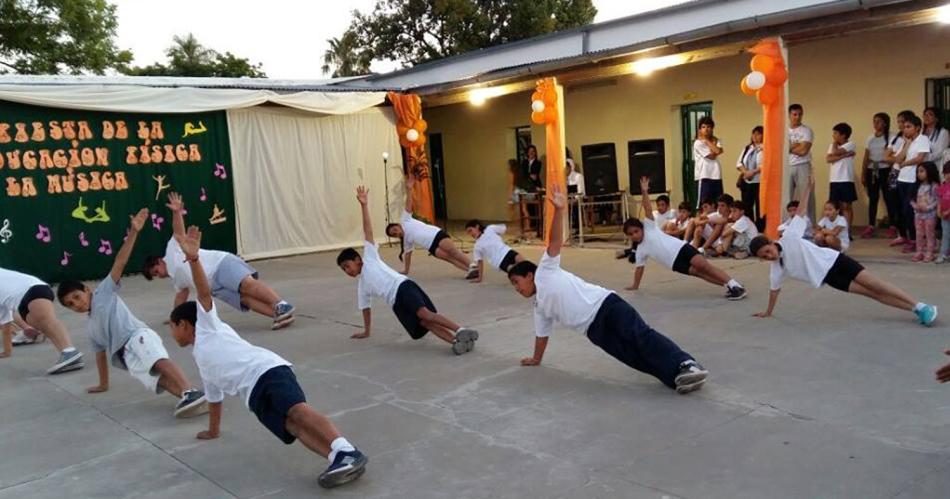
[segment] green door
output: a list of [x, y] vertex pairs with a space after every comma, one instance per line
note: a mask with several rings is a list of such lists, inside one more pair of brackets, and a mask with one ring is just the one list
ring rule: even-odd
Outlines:
[[692, 147], [698, 131], [698, 123], [701, 118], [712, 115], [712, 101], [685, 105], [681, 107], [683, 163], [682, 167], [683, 189], [685, 200], [691, 206], [697, 206], [697, 186], [694, 171], [695, 164], [693, 160]]

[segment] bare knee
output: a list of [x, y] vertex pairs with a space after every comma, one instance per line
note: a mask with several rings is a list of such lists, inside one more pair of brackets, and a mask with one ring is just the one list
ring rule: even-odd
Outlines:
[[432, 311], [422, 306], [417, 312], [417, 316], [420, 320], [425, 321], [431, 321], [436, 316]]

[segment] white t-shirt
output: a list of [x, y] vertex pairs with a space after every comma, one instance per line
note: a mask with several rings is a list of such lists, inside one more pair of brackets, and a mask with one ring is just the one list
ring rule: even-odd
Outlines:
[[944, 153], [950, 145], [950, 134], [946, 128], [942, 128], [937, 132], [932, 132], [927, 135], [931, 145], [931, 152], [925, 160], [938, 163], [938, 169], [942, 168], [942, 163], [940, 163], [944, 155]]
[[[172, 237], [167, 244], [164, 259], [168, 273], [176, 290], [189, 289], [193, 292], [195, 291], [190, 265], [185, 262], [185, 255], [177, 241]], [[228, 253], [223, 251], [199, 249], [199, 259], [209, 282], [212, 282], [219, 266]]]
[[[911, 160], [921, 153], [925, 153], [925, 159], [930, 156], [931, 148], [930, 150], [931, 143], [927, 136], [920, 134], [913, 141], [908, 148], [906, 153], [905, 160]], [[917, 183], [917, 165], [901, 166], [898, 178], [898, 182], [911, 183]], [[903, 147], [903, 141], [900, 146]]]
[[202, 379], [207, 400], [214, 403], [222, 401], [225, 395], [240, 396], [247, 406], [250, 395], [260, 376], [275, 367], [292, 365], [287, 361], [271, 351], [251, 344], [244, 340], [228, 325], [219, 319], [215, 305], [206, 312], [199, 302], [197, 306], [197, 322], [195, 326], [195, 339], [193, 354]]
[[585, 195], [585, 187], [584, 176], [579, 172], [573, 170], [573, 160], [568, 160], [572, 167], [572, 171], [568, 174], [567, 179], [567, 185], [577, 185], [577, 194], [581, 195]]
[[687, 244], [684, 240], [675, 238], [661, 231], [653, 220], [645, 219], [643, 222], [643, 239], [636, 248], [635, 257], [636, 267], [644, 267], [647, 257], [652, 257], [671, 270], [675, 260], [683, 246]]
[[714, 211], [707, 216], [708, 223], [704, 225], [702, 235], [703, 239], [707, 239], [712, 236], [714, 230], [713, 225], [717, 225], [723, 223], [725, 219], [718, 211]]
[[586, 335], [587, 329], [593, 321], [604, 300], [611, 294], [610, 290], [589, 283], [560, 268], [560, 256], [550, 257], [545, 250], [535, 273], [535, 282], [536, 290], [534, 317], [536, 337], [547, 337], [551, 334], [555, 321]]
[[676, 212], [672, 209], [668, 209], [666, 213], [661, 213], [655, 209], [653, 212], [653, 218], [658, 228], [661, 228], [669, 222], [676, 220]]
[[[789, 140], [790, 144], [806, 142], [813, 143], [813, 133], [810, 127], [803, 125], [789, 129]], [[795, 154], [789, 153], [789, 165], [794, 166], [811, 163], [812, 159], [810, 149], [808, 154], [801, 156]]]
[[759, 235], [758, 229], [753, 221], [747, 216], [743, 214], [732, 226], [732, 230], [738, 233], [746, 235], [750, 238], [753, 238]]
[[380, 259], [378, 245], [364, 240], [364, 251], [362, 257], [363, 266], [358, 281], [357, 297], [359, 310], [371, 308], [373, 297], [382, 297], [390, 307], [394, 305], [399, 286], [408, 279], [405, 275], [398, 273]]
[[13, 321], [13, 315], [17, 310], [21, 301], [28, 290], [32, 287], [38, 285], [45, 285], [46, 283], [39, 279], [30, 275], [0, 268], [0, 325], [4, 325]]
[[[738, 169], [743, 167], [748, 170], [752, 170], [761, 166], [763, 159], [763, 148], [756, 146], [751, 147], [747, 146], [743, 151], [738, 160], [736, 167]], [[758, 173], [750, 179], [744, 179], [744, 183], [760, 183], [761, 173]]]
[[[712, 152], [707, 143], [699, 139], [695, 139], [693, 145], [694, 174], [695, 180], [707, 179], [716, 180], [721, 178], [721, 166], [718, 158], [714, 159], [706, 158]], [[716, 146], [722, 148], [721, 141], [717, 140]]]
[[803, 238], [804, 231], [808, 224], [807, 219], [800, 216], [796, 216], [789, 221], [783, 234], [777, 243], [781, 246], [780, 259], [771, 263], [770, 276], [770, 290], [779, 290], [784, 279], [790, 277], [806, 282], [816, 288], [820, 287], [832, 266], [840, 253], [832, 249], [819, 247]]
[[817, 224], [822, 228], [828, 230], [832, 230], [838, 227], [842, 227], [842, 229], [838, 234], [838, 238], [840, 239], [843, 251], [848, 249], [850, 245], [850, 237], [848, 223], [844, 216], [839, 215], [832, 221], [827, 217], [823, 217]]
[[[813, 239], [814, 235], [813, 228], [813, 224], [810, 218], [805, 217], [806, 227], [804, 233], [804, 238], [808, 240]], [[783, 223], [778, 226], [777, 230], [780, 236], [781, 237], [791, 221], [791, 219], [786, 219]]]
[[500, 236], [506, 232], [506, 226], [503, 224], [494, 224], [486, 227], [479, 238], [475, 242], [473, 253], [474, 261], [486, 260], [493, 268], [500, 268], [501, 263], [505, 256], [512, 249], [506, 245]]
[[436, 236], [441, 229], [414, 219], [410, 213], [404, 210], [401, 217], [401, 224], [404, 234], [403, 244], [405, 253], [412, 252], [415, 246], [426, 250], [430, 248]]
[[890, 166], [883, 162], [888, 144], [884, 136], [877, 136], [873, 133], [868, 136], [866, 143], [866, 147], [869, 159], [872, 162], [878, 163], [878, 168], [886, 168]]
[[[830, 182], [854, 182], [854, 156], [848, 156], [832, 163], [830, 167]], [[854, 153], [856, 149], [854, 142], [849, 141], [839, 147], [847, 152]], [[831, 154], [834, 150], [836, 144], [830, 144], [827, 154]]]

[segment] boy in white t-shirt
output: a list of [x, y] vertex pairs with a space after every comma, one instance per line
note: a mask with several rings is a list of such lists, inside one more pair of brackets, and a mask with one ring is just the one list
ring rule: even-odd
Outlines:
[[[228, 252], [202, 249], [199, 254], [203, 265], [210, 280], [214, 296], [236, 309], [245, 312], [252, 310], [273, 320], [271, 328], [275, 330], [285, 328], [294, 322], [294, 306], [280, 297], [272, 288], [258, 279], [258, 272], [241, 258]], [[171, 210], [174, 236], [168, 242], [164, 256], [150, 256], [146, 258], [144, 276], [148, 280], [155, 278], [171, 278], [176, 292], [174, 302], [175, 306], [185, 302], [194, 286], [189, 267], [184, 264], [183, 254], [175, 236], [184, 234], [185, 225], [183, 216], [184, 204], [178, 193], [169, 193], [167, 207]]]
[[477, 265], [478, 277], [469, 281], [473, 283], [480, 283], [484, 277], [484, 262], [487, 260], [491, 266], [505, 273], [511, 265], [523, 261], [523, 257], [504, 242], [501, 237], [506, 231], [506, 226], [502, 224], [493, 224], [486, 227], [480, 220], [472, 219], [466, 225], [466, 232], [476, 240], [473, 252], [473, 256]]
[[[778, 226], [777, 230], [780, 237], [784, 234], [784, 230], [788, 227], [788, 223], [797, 215], [799, 206], [799, 200], [791, 200], [786, 207], [786, 215], [783, 223]], [[803, 238], [807, 240], [813, 240], [814, 234], [812, 220], [806, 217], [806, 226]]]
[[148, 216], [148, 210], [143, 208], [132, 218], [126, 240], [117, 254], [110, 272], [93, 291], [81, 282], [68, 280], [60, 283], [57, 290], [57, 296], [61, 304], [77, 313], [88, 314], [88, 330], [90, 341], [95, 352], [99, 381], [98, 385], [87, 389], [87, 393], [100, 393], [109, 390], [109, 361], [115, 367], [126, 371], [145, 386], [151, 392], [157, 394], [167, 391], [179, 399], [174, 412], [175, 417], [188, 417], [206, 413], [208, 409], [203, 391], [194, 389], [178, 365], [171, 360], [159, 335], [133, 315], [118, 293], [121, 287], [120, 281], [135, 244]]
[[318, 484], [325, 488], [336, 487], [357, 479], [365, 472], [367, 458], [343, 437], [330, 420], [307, 404], [305, 395], [298, 383], [289, 362], [269, 350], [250, 344], [219, 318], [212, 296], [210, 283], [199, 259], [201, 232], [193, 225], [185, 235], [177, 234], [177, 239], [190, 268], [197, 294], [197, 302], [191, 301], [176, 306], [169, 317], [172, 336], [181, 347], [193, 345], [192, 352], [204, 385], [210, 411], [208, 429], [197, 434], [199, 440], [219, 438], [222, 409], [221, 403], [226, 395], [239, 396], [250, 411], [254, 413], [262, 424], [288, 446], [298, 439], [311, 451], [327, 458], [331, 465], [318, 477]]
[[662, 194], [656, 198], [656, 210], [653, 210], [653, 219], [655, 222], [657, 227], [662, 230], [668, 223], [676, 220], [677, 216], [676, 211], [672, 210], [670, 204], [670, 199], [668, 195]]
[[829, 248], [822, 248], [802, 238], [806, 225], [805, 207], [813, 184], [812, 180], [804, 190], [796, 215], [790, 220], [781, 238], [774, 242], [763, 236], [756, 237], [750, 245], [751, 253], [760, 258], [771, 262], [769, 303], [766, 311], [753, 314], [757, 317], [771, 317], [783, 282], [787, 276], [806, 282], [816, 289], [826, 284], [841, 291], [863, 295], [889, 306], [913, 312], [922, 325], [931, 326], [937, 317], [937, 307], [919, 302], [897, 287], [874, 276], [859, 263], [844, 254]]
[[725, 229], [734, 199], [730, 194], [722, 194], [716, 202], [716, 211], [709, 213], [705, 216], [701, 216], [699, 221], [695, 225], [692, 244], [702, 254], [715, 254], [714, 249]]
[[742, 285], [716, 266], [712, 265], [692, 246], [682, 239], [678, 239], [662, 232], [653, 218], [649, 198], [649, 177], [643, 177], [640, 181], [642, 196], [642, 205], [647, 216], [643, 222], [634, 218], [628, 219], [623, 226], [624, 232], [631, 241], [634, 247], [636, 268], [633, 284], [625, 289], [632, 290], [639, 289], [647, 258], [653, 258], [671, 270], [686, 275], [694, 276], [725, 288], [727, 298], [731, 300], [740, 300], [746, 296], [746, 292]]
[[849, 226], [848, 222], [844, 216], [840, 214], [837, 202], [830, 200], [825, 203], [823, 210], [824, 216], [818, 223], [814, 231], [814, 242], [817, 246], [830, 248], [843, 253], [849, 249], [850, 243]]
[[755, 224], [746, 214], [747, 206], [741, 201], [734, 201], [730, 209], [729, 223], [727, 223], [720, 239], [715, 248], [716, 254], [720, 256], [727, 255], [739, 259], [743, 259], [749, 257], [749, 245], [752, 239], [759, 235], [758, 229]]
[[648, 326], [633, 307], [613, 292], [585, 281], [561, 268], [560, 264], [563, 235], [563, 219], [567, 203], [565, 195], [556, 185], [548, 197], [555, 211], [548, 245], [538, 265], [526, 260], [511, 267], [508, 273], [509, 279], [517, 292], [526, 298], [534, 298], [535, 347], [533, 356], [521, 360], [522, 366], [535, 366], [541, 363], [554, 323], [558, 322], [587, 336], [590, 341], [618, 360], [639, 371], [652, 375], [682, 395], [697, 390], [705, 383], [708, 372], [671, 340]]
[[693, 143], [694, 176], [698, 183], [698, 201], [700, 202], [705, 199], [716, 199], [724, 193], [722, 179], [722, 169], [718, 158], [723, 152], [721, 141], [714, 135], [715, 123], [711, 117], [706, 116], [699, 119], [697, 136]]
[[374, 241], [368, 205], [368, 190], [361, 185], [357, 189], [357, 199], [361, 206], [364, 237], [364, 252], [362, 256], [353, 248], [347, 248], [341, 251], [337, 258], [337, 265], [350, 277], [358, 278], [358, 306], [363, 315], [364, 331], [350, 336], [357, 339], [370, 337], [372, 302], [373, 297], [383, 298], [392, 309], [401, 324], [413, 340], [420, 339], [430, 332], [450, 344], [454, 354], [461, 355], [472, 350], [478, 337], [476, 330], [460, 326], [438, 312], [428, 295], [412, 280], [389, 267], [380, 257], [378, 247]]
[[676, 218], [672, 221], [665, 224], [662, 228], [663, 232], [671, 236], [682, 240], [689, 241], [691, 236], [692, 221], [690, 208], [689, 204], [682, 201], [678, 207]]
[[838, 123], [833, 128], [832, 137], [833, 141], [830, 145], [825, 159], [830, 165], [830, 200], [839, 204], [841, 212], [849, 222], [853, 219], [852, 205], [857, 199], [857, 192], [854, 179], [854, 159], [856, 152], [855, 144], [849, 140], [853, 129], [846, 123]]

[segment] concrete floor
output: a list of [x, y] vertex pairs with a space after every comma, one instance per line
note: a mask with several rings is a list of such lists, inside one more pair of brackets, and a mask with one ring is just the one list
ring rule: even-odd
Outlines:
[[[753, 261], [716, 261], [749, 287], [751, 298], [734, 304], [723, 299], [721, 289], [650, 265], [641, 292], [622, 292], [655, 328], [670, 336], [711, 370], [710, 383], [699, 393], [680, 397], [651, 378], [621, 365], [574, 332], [558, 329], [541, 367], [520, 368], [519, 359], [532, 353], [532, 303], [515, 294], [501, 273], [491, 273], [482, 285], [471, 285], [445, 263], [419, 256], [413, 274], [445, 314], [481, 331], [475, 352], [458, 358], [433, 337], [413, 343], [384, 306], [376, 306], [372, 339], [349, 340], [362, 320], [355, 306], [356, 283], [334, 267], [334, 253], [256, 262], [263, 278], [296, 304], [300, 315], [294, 328], [274, 334], [265, 319], [223, 308], [223, 318], [250, 342], [272, 349], [291, 361], [312, 405], [330, 415], [346, 435], [371, 457], [368, 472], [357, 483], [329, 492], [317, 487], [316, 476], [327, 463], [298, 444], [285, 447], [262, 427], [237, 398], [226, 400], [221, 439], [206, 442], [194, 439], [207, 419], [175, 420], [171, 414], [175, 400], [150, 394], [125, 373], [113, 369], [111, 391], [93, 396], [84, 391], [97, 381], [81, 316], [60, 309], [90, 367], [54, 378], [43, 374], [55, 355], [48, 344], [17, 347], [12, 358], [0, 361], [0, 499], [80, 497], [193, 498], [257, 497], [540, 498], [950, 498], [950, 388], [934, 383], [933, 374], [950, 342], [945, 320], [930, 330], [917, 325], [910, 315], [828, 289], [813, 290], [800, 283], [787, 283], [773, 320], [750, 318], [767, 303], [767, 264]], [[897, 259], [880, 242], [859, 242], [853, 253], [873, 271], [948, 312], [949, 266], [914, 264]], [[127, 277], [123, 296], [136, 315], [160, 331], [172, 356], [196, 382], [198, 373], [189, 352], [176, 347], [162, 324], [172, 300], [169, 282], [152, 283]], [[610, 250], [567, 249], [563, 260], [566, 268], [594, 282], [619, 290], [632, 279], [632, 265], [612, 259]], [[532, 259], [540, 254], [540, 247], [521, 249]], [[397, 265], [394, 249], [386, 249], [383, 257]]]

